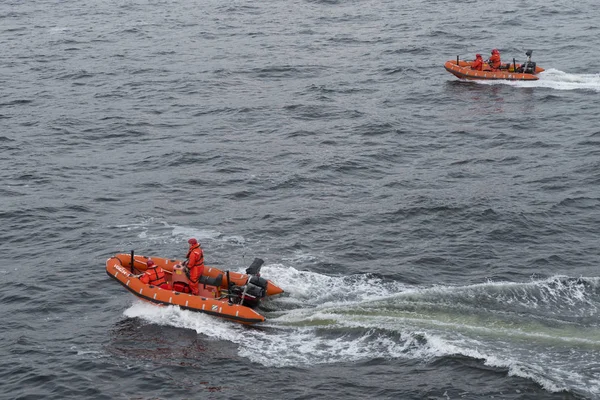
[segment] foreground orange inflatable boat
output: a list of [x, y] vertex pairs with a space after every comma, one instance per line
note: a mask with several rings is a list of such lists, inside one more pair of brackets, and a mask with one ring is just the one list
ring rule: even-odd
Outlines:
[[498, 71], [492, 71], [488, 64], [484, 63], [484, 67], [482, 71], [470, 69], [473, 61], [466, 61], [457, 59], [447, 61], [444, 65], [445, 69], [460, 79], [471, 80], [520, 80], [524, 81], [539, 80], [538, 74], [545, 70], [535, 64], [537, 63], [531, 61], [531, 57], [532, 51], [527, 51], [526, 54], [528, 58], [526, 62], [522, 64], [517, 64], [514, 58], [512, 63], [505, 63]]
[[265, 321], [265, 317], [254, 310], [263, 298], [283, 293], [282, 289], [269, 280], [260, 277], [260, 268], [264, 261], [257, 258], [246, 270], [246, 274], [235, 272], [223, 271], [213, 267], [206, 266], [199, 283], [200, 295], [196, 296], [186, 292], [186, 288], [189, 282], [184, 269], [180, 261], [156, 257], [151, 257], [155, 264], [163, 268], [166, 273], [167, 281], [175, 290], [169, 290], [143, 283], [138, 277], [146, 270], [146, 263], [149, 257], [132, 254], [118, 254], [106, 260], [106, 270], [107, 274], [136, 296], [144, 300], [161, 305], [176, 305], [183, 309], [201, 312], [245, 324], [252, 324]]

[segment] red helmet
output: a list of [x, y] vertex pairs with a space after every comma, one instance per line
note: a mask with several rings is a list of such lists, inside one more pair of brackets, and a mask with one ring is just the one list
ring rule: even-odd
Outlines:
[[188, 242], [190, 245], [194, 245], [198, 244], [198, 242], [196, 238], [190, 238], [188, 241]]
[[148, 259], [146, 263], [147, 267], [150, 267], [156, 264], [154, 262], [152, 259]]
[[482, 57], [481, 54], [477, 53], [479, 54], [476, 54], [476, 58], [481, 58]]
[[494, 49], [490, 52], [493, 54], [499, 54], [499, 53], [498, 49]]

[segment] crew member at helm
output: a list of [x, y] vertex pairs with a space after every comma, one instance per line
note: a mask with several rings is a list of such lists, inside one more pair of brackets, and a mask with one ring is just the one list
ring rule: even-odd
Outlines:
[[496, 49], [491, 50], [491, 55], [488, 61], [487, 61], [493, 71], [497, 71], [500, 68], [501, 64], [501, 59], [500, 52]]
[[476, 70], [481, 71], [483, 68], [483, 60], [481, 54], [476, 54], [476, 57], [474, 61], [472, 62], [471, 67], [472, 70]]
[[148, 259], [146, 263], [147, 267], [146, 271], [140, 277], [140, 281], [146, 284], [157, 286], [163, 289], [171, 290], [171, 285], [167, 283], [166, 276], [164, 271], [161, 267], [156, 265], [152, 259]]
[[193, 295], [198, 295], [199, 293], [198, 283], [200, 278], [204, 271], [204, 258], [203, 251], [200, 246], [200, 244], [195, 238], [191, 238], [188, 240], [189, 246], [189, 250], [186, 256], [187, 260], [183, 263], [189, 270], [189, 274], [188, 278], [190, 283], [189, 284], [191, 290]]

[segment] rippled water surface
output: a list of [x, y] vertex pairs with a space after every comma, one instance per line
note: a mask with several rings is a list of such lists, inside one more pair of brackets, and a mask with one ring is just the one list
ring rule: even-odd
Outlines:
[[[600, 69], [594, 59], [600, 45], [596, 2], [365, 1], [292, 1], [234, 2], [143, 0], [81, 2], [0, 2], [0, 215], [3, 288], [0, 294], [0, 397], [8, 399], [189, 399], [193, 398], [254, 399], [600, 399], [600, 282], [598, 274], [600, 219]], [[285, 289], [286, 294], [263, 303], [264, 325], [247, 327], [184, 310], [141, 303], [105, 274], [105, 259], [120, 252], [182, 258], [192, 235], [202, 242], [207, 264], [240, 272], [259, 256], [266, 261], [262, 273]], [[536, 82], [461, 82], [442, 68], [445, 60], [488, 54], [492, 48], [500, 49], [504, 61], [524, 61], [526, 49], [545, 71]]]

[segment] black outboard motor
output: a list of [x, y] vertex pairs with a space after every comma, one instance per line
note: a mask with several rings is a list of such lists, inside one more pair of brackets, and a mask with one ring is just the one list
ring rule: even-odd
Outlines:
[[532, 50], [530, 50], [526, 52], [527, 57], [528, 57], [526, 62], [522, 64], [520, 68], [520, 72], [525, 73], [534, 74], [536, 69], [536, 63], [531, 61]]
[[234, 299], [233, 304], [240, 304], [248, 307], [253, 308], [257, 307], [266, 294], [265, 289], [248, 282], [243, 286], [232, 286], [230, 293]]
[[[269, 281], [260, 277], [260, 269], [264, 262], [261, 258], [255, 258], [251, 265], [246, 270], [248, 277], [246, 284], [241, 286], [230, 284], [228, 295], [230, 303], [243, 305], [252, 308], [257, 307], [266, 295], [266, 289]], [[227, 271], [227, 277], [229, 282], [231, 282], [229, 279], [229, 271]]]

